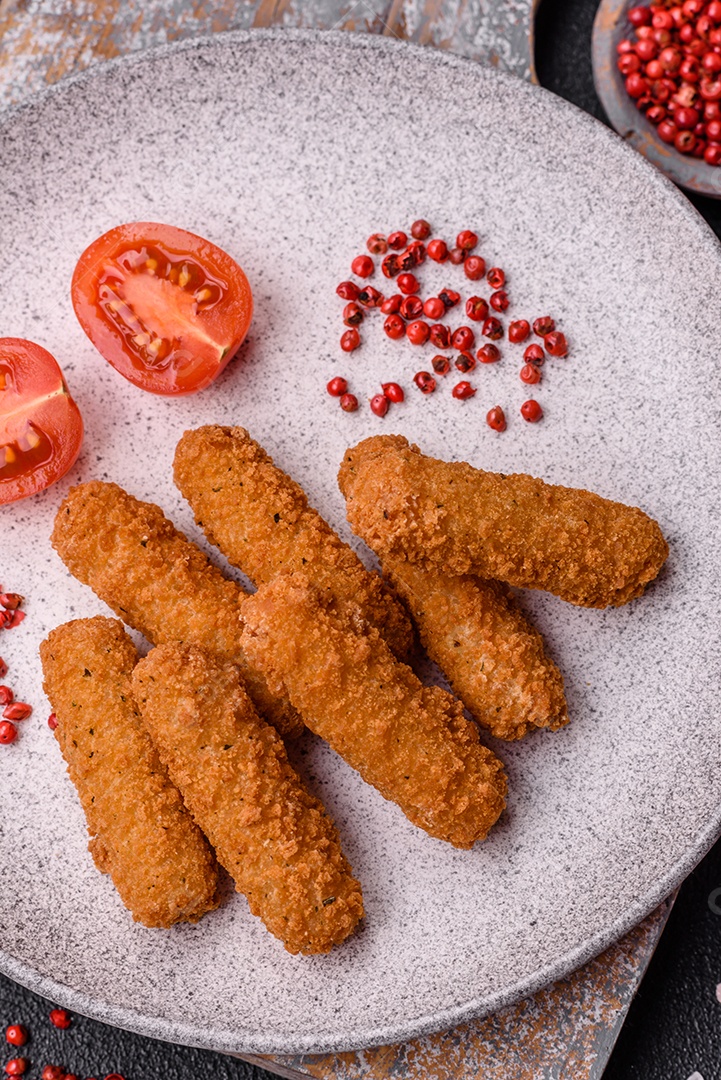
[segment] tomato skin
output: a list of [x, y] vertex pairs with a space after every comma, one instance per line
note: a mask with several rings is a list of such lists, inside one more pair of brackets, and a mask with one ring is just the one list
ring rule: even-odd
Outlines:
[[[0, 505], [28, 497], [48, 487], [67, 473], [78, 457], [83, 440], [83, 423], [78, 407], [70, 395], [60, 368], [52, 355], [39, 345], [23, 339], [13, 338], [0, 338]], [[7, 462], [8, 447], [14, 460]]]
[[139, 222], [117, 226], [96, 239], [82, 254], [74, 272], [71, 291], [73, 306], [82, 328], [103, 357], [124, 377], [145, 391], [166, 396], [180, 396], [203, 390], [220, 374], [238, 350], [249, 329], [253, 311], [252, 292], [243, 270], [226, 252], [203, 238], [179, 228], [156, 223]]

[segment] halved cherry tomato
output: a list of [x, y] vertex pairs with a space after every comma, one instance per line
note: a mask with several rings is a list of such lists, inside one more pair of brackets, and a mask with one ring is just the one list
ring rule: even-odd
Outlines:
[[229, 255], [208, 241], [192, 233], [166, 225], [143, 222], [118, 226], [98, 238], [80, 257], [72, 281], [72, 303], [82, 327], [99, 352], [120, 374], [141, 388], [157, 394], [173, 396], [191, 394], [208, 386], [228, 364], [247, 334], [253, 311], [251, 288], [242, 269]]
[[24, 498], [44, 489], [66, 474], [77, 459], [83, 439], [83, 423], [77, 406], [70, 395], [59, 366], [51, 354], [38, 345], [24, 339], [0, 338], [0, 503], [8, 503]]

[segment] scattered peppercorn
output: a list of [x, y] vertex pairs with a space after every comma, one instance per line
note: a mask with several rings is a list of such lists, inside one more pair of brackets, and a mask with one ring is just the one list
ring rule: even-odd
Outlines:
[[479, 256], [469, 256], [464, 263], [464, 272], [466, 276], [470, 280], [476, 281], [482, 279], [484, 275], [486, 266], [485, 260]]
[[520, 371], [520, 378], [524, 383], [531, 384], [538, 384], [541, 380], [541, 370], [535, 365], [530, 363], [523, 366]]
[[433, 261], [441, 263], [447, 260], [449, 255], [446, 243], [440, 239], [433, 239], [427, 246], [427, 254]]
[[403, 297], [399, 294], [394, 294], [384, 300], [380, 306], [380, 309], [383, 314], [395, 314], [399, 311]]
[[58, 1029], [65, 1030], [71, 1026], [72, 1020], [70, 1012], [61, 1008], [56, 1008], [50, 1011], [49, 1017], [52, 1024]]
[[9, 687], [4, 685], [0, 685], [0, 705], [4, 706], [10, 704], [14, 698], [13, 690]]
[[532, 398], [523, 403], [520, 409], [521, 414], [525, 420], [531, 423], [539, 422], [543, 415], [543, 411], [539, 403]]
[[344, 281], [338, 285], [336, 292], [341, 298], [350, 301], [356, 300], [360, 291], [359, 287], [354, 283], [350, 281]]
[[382, 294], [372, 286], [366, 286], [359, 292], [357, 301], [365, 307], [370, 308], [379, 307], [382, 303], [384, 298]]
[[372, 412], [379, 417], [383, 417], [387, 414], [389, 406], [389, 399], [383, 394], [379, 394], [370, 399], [370, 407]]
[[491, 340], [498, 340], [502, 338], [503, 334], [503, 325], [496, 317], [490, 317], [484, 321], [482, 330], [483, 335]]
[[21, 1076], [26, 1072], [28, 1065], [28, 1060], [24, 1058], [16, 1058], [10, 1060], [5, 1064], [4, 1071], [9, 1076]]
[[340, 397], [347, 392], [348, 386], [347, 380], [341, 376], [336, 376], [327, 383], [327, 390], [330, 395], [334, 397]]
[[465, 326], [461, 326], [454, 331], [451, 338], [451, 343], [452, 347], [460, 351], [466, 351], [472, 348], [475, 344], [475, 335], [471, 328]]
[[423, 302], [418, 296], [412, 295], [404, 297], [401, 303], [399, 311], [401, 316], [407, 320], [412, 320], [417, 318], [423, 314]]
[[0, 606], [8, 610], [15, 610], [23, 603], [23, 597], [16, 593], [2, 593], [0, 596]]
[[405, 323], [399, 314], [392, 314], [387, 317], [384, 323], [384, 330], [388, 337], [395, 340], [402, 338], [405, 334]]
[[401, 386], [397, 383], [392, 382], [383, 384], [382, 385], [383, 394], [393, 403], [400, 403], [404, 401], [404, 392]]
[[459, 400], [466, 400], [475, 395], [477, 390], [467, 381], [463, 381], [454, 386], [452, 392], [452, 396]]
[[442, 300], [438, 297], [431, 297], [423, 303], [423, 311], [426, 317], [434, 320], [442, 318], [446, 310]]
[[488, 317], [489, 311], [489, 306], [487, 301], [479, 297], [475, 296], [470, 298], [466, 302], [465, 310], [467, 317], [473, 321], [483, 321]]
[[343, 313], [343, 321], [346, 326], [357, 326], [362, 322], [364, 315], [363, 311], [359, 305], [355, 302], [349, 302], [345, 307]]
[[528, 346], [524, 352], [524, 360], [528, 363], [533, 363], [537, 365], [543, 365], [545, 358], [545, 353], [543, 347], [535, 343]]
[[427, 395], [433, 393], [436, 388], [436, 380], [429, 372], [421, 371], [414, 375], [413, 381], [423, 394]]
[[21, 721], [26, 719], [32, 714], [32, 708], [28, 703], [14, 701], [6, 706], [3, 710], [2, 715], [6, 720], [17, 721]]
[[400, 250], [406, 247], [408, 240], [407, 235], [401, 231], [397, 231], [390, 234], [387, 239], [389, 247], [395, 250]]
[[478, 360], [482, 363], [493, 363], [498, 362], [501, 358], [500, 350], [493, 344], [486, 344], [479, 349], [476, 355]]
[[543, 338], [555, 330], [555, 323], [553, 319], [547, 316], [536, 319], [533, 323], [533, 330], [536, 335]]
[[460, 295], [457, 291], [447, 288], [445, 288], [438, 293], [439, 297], [447, 309], [449, 309], [457, 305], [460, 301]]
[[486, 421], [489, 427], [496, 431], [501, 432], [505, 431], [507, 425], [504, 411], [500, 406], [496, 406], [489, 410], [486, 417]]
[[435, 348], [444, 349], [450, 348], [451, 336], [450, 328], [444, 324], [439, 324], [431, 325], [429, 337], [430, 342]]
[[354, 328], [348, 330], [341, 336], [340, 343], [341, 349], [346, 352], [351, 352], [358, 348], [361, 342], [359, 332]]
[[8, 745], [14, 742], [18, 734], [17, 729], [13, 723], [8, 720], [0, 721], [0, 744], [4, 745]]
[[459, 265], [463, 264], [466, 258], [466, 253], [465, 249], [458, 247], [454, 247], [449, 252], [448, 257], [450, 262], [454, 265]]
[[427, 323], [422, 320], [417, 320], [408, 324], [406, 328], [406, 334], [409, 340], [412, 344], [420, 346], [425, 344], [429, 337], [430, 329]]
[[554, 331], [546, 335], [544, 339], [545, 348], [549, 355], [556, 357], [565, 357], [568, 353], [568, 346], [564, 333]]
[[388, 247], [386, 237], [379, 233], [375, 233], [369, 238], [366, 245], [369, 252], [374, 255], [386, 254]]
[[51, 713], [48, 717], [48, 726], [52, 731], [56, 730], [58, 723], [57, 718], [55, 713]]
[[450, 361], [448, 357], [439, 354], [433, 357], [432, 366], [435, 373], [444, 377], [450, 370]]
[[493, 309], [500, 312], [504, 312], [509, 307], [509, 299], [505, 290], [499, 290], [492, 293], [490, 300], [490, 304]]
[[467, 373], [473, 370], [476, 365], [476, 361], [472, 354], [466, 350], [459, 353], [459, 354], [454, 363], [456, 368], [462, 373]]
[[28, 1042], [28, 1034], [27, 1029], [22, 1025], [18, 1024], [14, 1024], [7, 1027], [6, 1032], [6, 1041], [11, 1045], [17, 1047], [22, 1047]]
[[510, 323], [508, 329], [508, 337], [510, 342], [515, 343], [521, 343], [527, 339], [531, 330], [530, 323], [526, 320], [517, 320]]
[[357, 411], [359, 405], [357, 397], [351, 393], [346, 393], [341, 396], [340, 401], [340, 406], [342, 410], [349, 413]]
[[456, 244], [458, 248], [468, 251], [476, 247], [478, 243], [478, 237], [476, 233], [470, 230], [463, 230], [457, 235]]
[[410, 273], [403, 273], [398, 276], [397, 285], [401, 293], [405, 295], [410, 295], [417, 294], [420, 289], [420, 284], [414, 274]]
[[367, 255], [361, 255], [352, 260], [351, 267], [351, 271], [358, 276], [363, 278], [367, 278], [373, 275], [374, 269], [374, 264], [372, 259]]
[[425, 219], [416, 220], [411, 227], [411, 236], [418, 240], [425, 240], [430, 236], [431, 228], [429, 223]]

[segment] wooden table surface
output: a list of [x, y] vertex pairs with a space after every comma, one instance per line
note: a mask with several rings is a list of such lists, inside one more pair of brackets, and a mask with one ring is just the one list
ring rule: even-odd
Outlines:
[[[14, 105], [50, 85], [93, 64], [142, 49], [204, 34], [271, 26], [335, 29], [389, 35], [452, 51], [534, 81], [533, 20], [538, 0], [321, 0], [75, 0], [0, 0], [0, 108]], [[665, 923], [670, 905], [665, 904], [620, 942], [568, 978], [491, 1017], [404, 1044], [336, 1055], [253, 1058], [249, 1059], [280, 1075], [325, 1080], [474, 1080], [590, 1080], [600, 1077], [627, 1011]]]

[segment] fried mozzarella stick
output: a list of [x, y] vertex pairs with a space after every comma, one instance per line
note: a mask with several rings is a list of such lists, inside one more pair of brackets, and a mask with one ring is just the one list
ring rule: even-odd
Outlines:
[[412, 564], [388, 558], [383, 561], [383, 569], [412, 614], [425, 650], [445, 673], [455, 692], [476, 720], [498, 739], [515, 740], [538, 728], [558, 729], [568, 722], [562, 675], [554, 663], [546, 656], [542, 638], [515, 604], [508, 588], [499, 582], [424, 570]]
[[284, 735], [298, 735], [303, 728], [302, 721], [288, 703], [270, 694], [264, 677], [248, 663], [240, 647], [241, 610], [246, 594], [238, 584], [225, 578], [200, 549], [175, 528], [156, 505], [137, 500], [116, 484], [93, 481], [72, 488], [58, 511], [51, 539], [53, 546], [71, 573], [95, 592], [120, 618], [155, 644], [179, 641], [198, 645], [219, 658], [237, 664], [256, 707]]
[[350, 605], [359, 609], [363, 618], [383, 635], [394, 653], [401, 659], [407, 658], [413, 646], [413, 629], [402, 606], [377, 574], [369, 572], [355, 553], [310, 505], [301, 487], [273, 463], [271, 456], [243, 429], [215, 426], [185, 432], [177, 447], [174, 462], [174, 482], [190, 504], [209, 541], [257, 585], [270, 582], [281, 572], [303, 571], [319, 588], [331, 591], [342, 612]]
[[485, 837], [504, 807], [507, 783], [501, 762], [479, 742], [478, 728], [464, 717], [462, 704], [441, 688], [423, 686], [411, 669], [397, 660], [377, 631], [359, 632], [352, 622], [339, 618], [323, 595], [303, 575], [282, 575], [248, 599], [244, 613], [243, 645], [249, 657], [265, 672], [271, 686], [283, 687], [312, 730], [321, 737], [386, 798], [397, 803], [410, 820], [431, 835], [464, 849]]
[[449, 463], [424, 456], [402, 436], [374, 436], [347, 451], [339, 473], [339, 485], [346, 498], [350, 525], [380, 556], [406, 560], [426, 568], [501, 580], [511, 585], [546, 590], [578, 606], [603, 608], [622, 605], [641, 594], [647, 583], [656, 577], [669, 551], [658, 524], [639, 509], [607, 500], [587, 491], [551, 485], [525, 474], [507, 475], [481, 471], [463, 462]]
[[71, 622], [54, 629], [40, 647], [45, 689], [57, 719], [55, 735], [82, 804], [91, 838], [88, 848], [100, 872], [109, 873], [122, 900], [136, 921], [148, 927], [168, 927], [181, 920], [195, 922], [206, 912], [217, 907], [218, 867], [209, 845], [183, 805], [139, 717], [132, 698], [131, 675], [138, 656], [120, 621], [100, 616]]
[[219, 861], [235, 880], [237, 890], [247, 896], [251, 910], [291, 953], [324, 953], [347, 938], [364, 914], [361, 890], [341, 850], [338, 833], [319, 800], [307, 791], [288, 761], [283, 741], [275, 730], [259, 718], [232, 664], [222, 665], [194, 646], [164, 645], [153, 650], [134, 670], [133, 693], [158, 751], [192, 815], [214, 847]]

